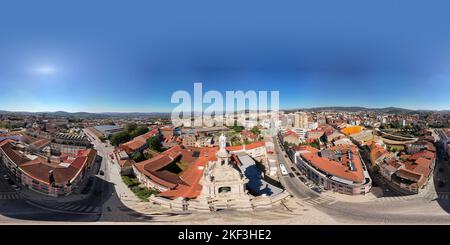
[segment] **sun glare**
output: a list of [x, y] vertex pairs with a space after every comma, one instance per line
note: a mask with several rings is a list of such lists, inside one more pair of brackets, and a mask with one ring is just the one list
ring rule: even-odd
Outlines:
[[51, 66], [40, 66], [34, 69], [34, 70], [37, 74], [46, 75], [51, 75], [56, 73], [57, 71], [55, 67]]

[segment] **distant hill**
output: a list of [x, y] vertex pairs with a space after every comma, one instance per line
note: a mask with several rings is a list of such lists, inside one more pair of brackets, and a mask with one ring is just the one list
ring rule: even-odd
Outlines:
[[391, 113], [412, 113], [431, 112], [450, 113], [450, 110], [414, 110], [402, 108], [395, 107], [377, 108], [355, 107], [350, 107], [337, 106], [333, 107], [324, 107], [304, 108], [285, 110], [285, 111], [289, 112], [300, 111], [298, 110], [305, 111], [340, 111], [351, 112], [366, 111], [370, 112]]
[[46, 112], [37, 112], [15, 111], [10, 111], [0, 110], [0, 114], [7, 115], [24, 115], [28, 116], [39, 115], [45, 115], [51, 117], [64, 117], [87, 118], [102, 118], [125, 117], [130, 117], [128, 118], [137, 117], [169, 117], [171, 113], [157, 112], [151, 112], [147, 113], [135, 112], [126, 113], [118, 112], [105, 112], [101, 113], [79, 112], [68, 112], [64, 111]]
[[[127, 118], [146, 117], [167, 118], [171, 116], [171, 113], [165, 112], [104, 112], [100, 113], [82, 112], [68, 112], [64, 111], [46, 112], [36, 112], [16, 111], [12, 111], [0, 110], [0, 114], [7, 115], [7, 114], [14, 115], [45, 115], [51, 117], [64, 117], [87, 118], [106, 118], [123, 117]], [[450, 114], [450, 110], [414, 110], [402, 108], [395, 107], [377, 108], [371, 108], [352, 106], [348, 107], [340, 106], [331, 106], [329, 107], [322, 107], [306, 108], [290, 109], [284, 110], [285, 112], [306, 111], [335, 111], [352, 112], [365, 111], [369, 112], [394, 113], [422, 113], [437, 112], [441, 113]], [[250, 110], [244, 110], [247, 112]]]

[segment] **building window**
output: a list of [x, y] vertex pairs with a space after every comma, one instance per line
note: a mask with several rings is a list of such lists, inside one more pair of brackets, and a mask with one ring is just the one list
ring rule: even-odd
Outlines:
[[221, 187], [218, 189], [219, 193], [227, 193], [231, 191], [231, 187]]

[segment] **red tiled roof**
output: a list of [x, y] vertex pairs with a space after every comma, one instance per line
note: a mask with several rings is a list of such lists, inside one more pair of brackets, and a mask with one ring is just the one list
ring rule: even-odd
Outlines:
[[422, 157], [425, 158], [431, 159], [435, 158], [435, 153], [431, 151], [425, 150], [423, 151], [421, 151], [416, 153], [412, 155], [407, 159], [411, 160], [415, 160]]
[[431, 166], [432, 162], [432, 160], [430, 159], [425, 158], [422, 157], [418, 158], [415, 162], [415, 164], [427, 167], [429, 168]]
[[[10, 142], [6, 144], [2, 142], [1, 147], [8, 157], [21, 169], [23, 173], [36, 180], [50, 185], [49, 175], [49, 171], [53, 170], [54, 179], [56, 184], [63, 184], [68, 183], [74, 180], [85, 166], [94, 162], [96, 154], [96, 150], [91, 149], [80, 151], [68, 167], [64, 167], [57, 164], [48, 162], [47, 158], [38, 155], [34, 160], [29, 159], [23, 154], [13, 149]], [[62, 156], [61, 161], [69, 156]]]
[[1, 148], [10, 159], [18, 166], [20, 166], [25, 163], [31, 160], [24, 155], [13, 149], [13, 145], [11, 144], [12, 140], [4, 140], [6, 141], [2, 141], [2, 143]]
[[301, 146], [295, 146], [292, 148], [296, 151], [308, 153], [318, 153], [319, 151], [318, 149], [308, 145], [303, 145]]
[[135, 137], [137, 138], [141, 138], [145, 140], [146, 140], [152, 137], [157, 134], [158, 134], [159, 130], [156, 128], [154, 129], [153, 129], [146, 133], [140, 136]]
[[195, 198], [201, 193], [202, 187], [199, 183], [203, 174], [204, 169], [209, 161], [213, 161], [217, 160], [215, 155], [218, 149], [205, 147], [206, 148], [200, 148], [200, 155], [193, 165], [192, 165], [182, 173], [181, 178], [187, 185], [179, 185], [174, 189], [163, 192], [158, 195], [171, 198], [183, 197], [186, 198]]
[[21, 166], [23, 173], [38, 181], [42, 182], [46, 184], [50, 184], [49, 174], [53, 169], [53, 175], [55, 182], [55, 184], [60, 185], [66, 184], [75, 179], [80, 170], [71, 166], [67, 167], [56, 167], [46, 163], [44, 159], [37, 159]]
[[246, 145], [232, 146], [225, 147], [227, 148], [225, 149], [232, 152], [235, 151], [240, 151], [244, 150], [244, 146], [245, 146], [245, 150], [251, 150], [260, 147], [265, 147], [265, 142], [263, 141], [257, 141], [259, 142], [254, 142]]
[[335, 150], [339, 149], [342, 151], [350, 150], [353, 154], [353, 161], [356, 171], [350, 171], [348, 166], [346, 157], [343, 157], [342, 162], [338, 162], [327, 158], [318, 156], [318, 154], [312, 153], [305, 153], [301, 155], [307, 162], [316, 168], [328, 174], [347, 180], [360, 183], [360, 182], [364, 182], [365, 177], [364, 177], [362, 165], [358, 152], [357, 148], [353, 146], [335, 146], [327, 149], [330, 150]]
[[419, 182], [423, 176], [422, 175], [408, 169], [401, 169], [397, 171], [396, 172], [395, 174], [400, 177], [414, 182]]
[[146, 141], [138, 139], [134, 139], [130, 141], [120, 145], [120, 147], [129, 153], [137, 150], [143, 147], [146, 143]]
[[195, 151], [189, 150], [178, 145], [177, 145], [164, 152], [150, 159], [135, 164], [136, 168], [145, 175], [157, 183], [168, 188], [174, 188], [179, 185], [189, 185], [184, 181], [182, 177], [183, 173], [179, 175], [163, 169], [167, 166], [173, 163], [174, 161], [181, 160], [189, 165], [188, 169], [195, 163], [198, 157], [194, 156], [193, 155]]
[[291, 130], [287, 130], [284, 134], [284, 137], [292, 136], [298, 138], [300, 137], [295, 132]]
[[387, 161], [387, 164], [395, 168], [396, 169], [398, 169], [402, 167], [403, 165], [401, 161], [395, 159], [391, 159]]
[[226, 147], [226, 150], [234, 152], [232, 151], [239, 151], [243, 150], [243, 145], [240, 145], [236, 146], [230, 146]]
[[125, 143], [120, 145], [120, 147], [129, 153], [137, 150], [142, 148], [146, 143], [147, 140], [158, 133], [159, 132], [157, 128], [156, 128], [142, 135], [138, 136], [131, 140]]
[[[208, 147], [197, 149], [197, 148], [190, 150], [183, 148], [177, 145], [155, 157], [151, 159], [135, 164], [137, 169], [157, 183], [171, 189], [159, 194], [163, 196], [171, 198], [183, 197], [188, 198], [194, 198], [198, 196], [202, 188], [199, 182], [203, 173], [203, 170], [208, 162], [216, 159], [215, 154], [218, 149], [216, 148], [208, 148]], [[183, 162], [190, 164], [182, 173], [178, 175], [162, 169], [180, 156]], [[196, 151], [200, 152], [197, 158], [192, 155]]]
[[261, 141], [257, 142], [256, 142], [246, 145], [246, 149], [249, 150], [261, 147], [265, 147], [265, 142]]
[[83, 156], [82, 157], [78, 157], [69, 165], [75, 168], [76, 169], [81, 169], [85, 163], [87, 159], [87, 157]]

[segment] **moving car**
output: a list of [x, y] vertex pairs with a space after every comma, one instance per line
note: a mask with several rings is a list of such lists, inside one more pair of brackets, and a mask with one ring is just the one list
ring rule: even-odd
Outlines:
[[284, 164], [281, 164], [279, 165], [280, 171], [283, 176], [288, 175], [287, 169], [286, 168]]

